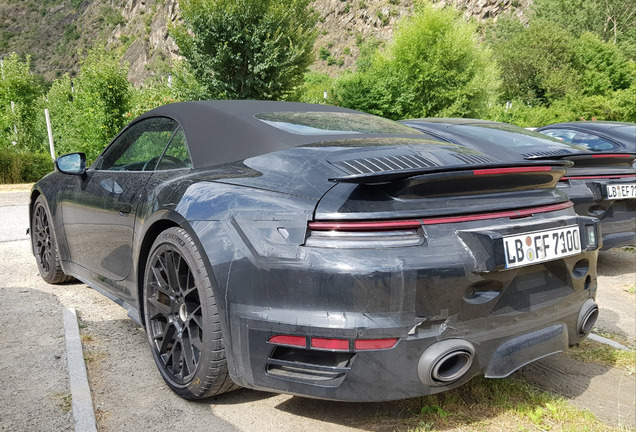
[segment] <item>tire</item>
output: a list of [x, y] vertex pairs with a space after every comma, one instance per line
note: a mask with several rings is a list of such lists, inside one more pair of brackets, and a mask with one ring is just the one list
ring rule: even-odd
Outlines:
[[55, 236], [53, 232], [52, 221], [46, 200], [41, 194], [36, 200], [32, 210], [31, 233], [32, 248], [41, 277], [47, 282], [51, 284], [57, 284], [67, 282], [74, 278], [65, 274], [60, 266], [59, 252]]
[[220, 394], [238, 388], [229, 376], [221, 326], [213, 289], [200, 252], [189, 234], [181, 228], [171, 228], [162, 232], [155, 241], [148, 258], [144, 277], [143, 298], [146, 329], [153, 357], [164, 380], [175, 393], [186, 399], [200, 399]]

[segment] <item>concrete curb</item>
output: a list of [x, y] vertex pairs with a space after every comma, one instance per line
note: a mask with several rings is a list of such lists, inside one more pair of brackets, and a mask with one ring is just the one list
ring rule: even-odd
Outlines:
[[72, 401], [72, 410], [75, 423], [75, 432], [97, 432], [96, 421], [93, 407], [92, 398], [88, 381], [76, 313], [74, 309], [66, 308], [63, 311], [67, 358], [70, 386]]
[[595, 334], [594, 333], [590, 333], [587, 338], [593, 341], [605, 344], [617, 349], [630, 351], [630, 348], [612, 340]]

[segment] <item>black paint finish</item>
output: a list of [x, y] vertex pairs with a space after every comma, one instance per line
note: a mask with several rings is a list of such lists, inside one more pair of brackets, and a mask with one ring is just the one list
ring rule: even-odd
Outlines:
[[[160, 154], [182, 155], [168, 161], [149, 150], [159, 141], [144, 138], [140, 151], [120, 160], [109, 154], [125, 144], [127, 127], [90, 168], [80, 173], [52, 172], [33, 186], [32, 202], [42, 195], [48, 204], [64, 272], [108, 293], [131, 310], [131, 315], [143, 317], [141, 290], [149, 248], [160, 233], [171, 227], [183, 227], [201, 251], [217, 304], [231, 378], [240, 386], [338, 400], [363, 401], [391, 400], [439, 392], [463, 384], [475, 375], [505, 376], [527, 363], [576, 344], [585, 336], [578, 333], [580, 310], [595, 297], [598, 245], [589, 243], [585, 232], [599, 235], [597, 219], [576, 215], [566, 195], [554, 187], [571, 162], [553, 161], [498, 161], [482, 153], [453, 144], [427, 140], [427, 136], [384, 119], [335, 107], [289, 103], [245, 101], [217, 101], [173, 104], [153, 111], [132, 122], [139, 127], [159, 116], [176, 122], [154, 122], [184, 128], [189, 153], [171, 151], [172, 137]], [[581, 234], [582, 251], [566, 257], [506, 270], [504, 236], [575, 226]], [[417, 374], [421, 354], [445, 340], [462, 340], [474, 348], [474, 359], [466, 375], [453, 382], [429, 387]], [[407, 229], [374, 228], [345, 231], [312, 229], [310, 223], [372, 222], [415, 220]], [[396, 338], [395, 347], [357, 351], [356, 340]], [[345, 351], [310, 348], [311, 339], [345, 339]], [[268, 342], [275, 335], [305, 337], [308, 345], [291, 347]], [[178, 129], [152, 127], [159, 138], [177, 136]]]

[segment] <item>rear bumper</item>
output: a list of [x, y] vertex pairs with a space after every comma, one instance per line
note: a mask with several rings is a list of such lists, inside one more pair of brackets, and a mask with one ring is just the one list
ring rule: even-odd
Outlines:
[[[461, 385], [476, 375], [505, 376], [527, 363], [565, 349], [585, 337], [577, 330], [583, 305], [595, 297], [597, 247], [586, 248], [579, 254], [548, 262], [506, 270], [501, 236], [577, 224], [583, 234], [586, 226], [599, 224], [595, 219], [574, 216], [569, 210], [543, 214], [517, 220], [503, 219], [426, 226], [423, 245], [383, 249], [341, 249], [298, 246], [276, 250], [236, 247], [231, 262], [213, 263], [217, 283], [223, 280], [218, 297], [225, 316], [223, 328], [231, 377], [238, 384], [246, 387], [334, 400], [363, 401], [394, 400], [439, 392]], [[426, 384], [421, 377], [420, 360], [425, 352], [440, 342], [449, 340], [468, 343], [474, 351], [470, 365], [460, 379], [438, 385]], [[389, 349], [362, 351], [355, 349], [355, 340], [397, 338], [397, 344]], [[310, 348], [312, 338], [347, 340], [348, 349], [333, 351]], [[281, 346], [269, 342], [272, 336], [303, 336], [307, 343], [302, 347]], [[216, 235], [204, 247], [207, 251], [225, 241]], [[240, 237], [228, 235], [227, 241]], [[278, 220], [277, 226], [287, 226]]]
[[612, 200], [604, 197], [604, 185], [607, 180], [603, 181], [597, 180], [592, 181], [578, 180], [570, 180], [568, 184], [559, 184], [559, 189], [567, 193], [570, 199], [575, 205], [575, 210], [579, 215], [599, 218], [601, 223], [602, 241], [602, 250], [607, 250], [615, 247], [628, 246], [636, 246], [636, 199], [624, 199]]
[[[395, 347], [387, 350], [343, 353], [281, 347], [276, 347], [266, 341], [274, 334], [299, 334], [316, 333], [317, 327], [307, 328], [272, 322], [268, 320], [248, 319], [246, 315], [254, 316], [254, 312], [239, 308], [236, 315], [243, 353], [241, 364], [244, 368], [231, 376], [240, 386], [334, 400], [353, 401], [376, 401], [393, 400], [437, 393], [462, 385], [476, 375], [484, 374], [492, 378], [505, 377], [526, 364], [564, 350], [581, 339], [575, 330], [582, 305], [580, 301], [571, 298], [525, 316], [503, 317], [499, 328], [490, 332], [478, 329], [491, 326], [486, 319], [453, 329], [450, 322], [434, 322], [422, 324], [414, 334], [403, 335]], [[475, 348], [469, 369], [458, 379], [449, 383], [432, 383], [422, 376], [422, 369], [433, 368], [421, 364], [424, 353], [433, 349], [441, 341], [461, 347], [466, 341]], [[331, 337], [339, 337], [341, 333], [331, 328], [328, 332]], [[386, 333], [396, 333], [393, 329], [384, 327], [382, 331]], [[471, 331], [474, 324], [478, 328]]]

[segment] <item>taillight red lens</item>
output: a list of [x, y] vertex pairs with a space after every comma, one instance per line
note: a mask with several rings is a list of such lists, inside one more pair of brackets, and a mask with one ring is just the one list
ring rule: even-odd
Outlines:
[[396, 220], [392, 221], [374, 221], [352, 222], [309, 222], [309, 228], [316, 231], [380, 231], [416, 229], [420, 228], [421, 222], [414, 220]]
[[555, 211], [565, 209], [573, 206], [572, 201], [567, 201], [563, 203], [531, 208], [480, 214], [475, 214], [463, 216], [454, 216], [435, 218], [429, 218], [421, 220], [423, 225], [428, 225], [448, 223], [455, 223], [490, 219], [508, 217], [512, 219], [531, 216], [535, 214]]
[[356, 351], [371, 350], [376, 350], [389, 349], [394, 347], [398, 343], [398, 338], [388, 338], [386, 339], [365, 339], [355, 340], [354, 345]]
[[271, 336], [267, 342], [278, 345], [292, 346], [297, 347], [306, 348], [307, 343], [306, 342], [306, 337], [302, 336], [282, 335]]
[[337, 339], [315, 338], [311, 338], [311, 348], [338, 351], [349, 351], [349, 341], [344, 339]]
[[592, 158], [607, 158], [626, 157], [633, 157], [633, 155], [625, 154], [595, 154], [597, 155], [593, 155]]

